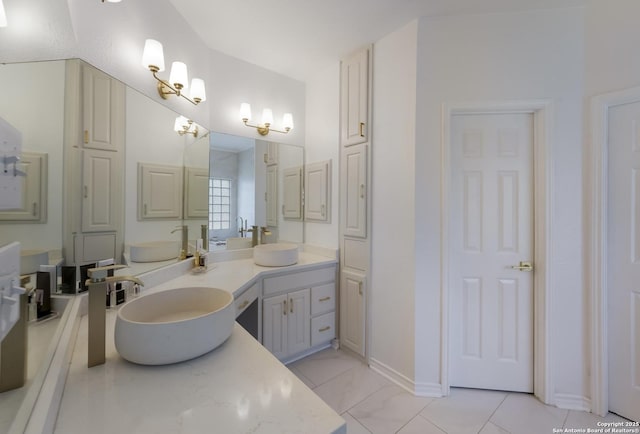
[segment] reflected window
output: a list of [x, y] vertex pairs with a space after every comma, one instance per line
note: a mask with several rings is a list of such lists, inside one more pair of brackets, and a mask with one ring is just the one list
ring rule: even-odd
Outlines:
[[219, 230], [230, 229], [231, 213], [231, 179], [215, 178], [209, 178], [209, 230]]

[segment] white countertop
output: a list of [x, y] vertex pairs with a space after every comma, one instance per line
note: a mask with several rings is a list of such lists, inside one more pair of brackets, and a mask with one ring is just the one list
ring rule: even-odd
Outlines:
[[[87, 369], [87, 317], [82, 317], [55, 429], [57, 434], [112, 433], [183, 433], [346, 433], [346, 425], [343, 419], [241, 327], [236, 324], [232, 335], [223, 345], [201, 357], [173, 365], [159, 366], [141, 366], [128, 362], [121, 358], [115, 349], [113, 338], [116, 310], [107, 311], [107, 327], [106, 364]], [[334, 259], [301, 252], [298, 264], [290, 267], [273, 268], [256, 266], [251, 259], [242, 259], [214, 264], [208, 272], [200, 274], [186, 274], [148, 289], [152, 292], [182, 286], [214, 286], [237, 294], [249, 286], [259, 277], [288, 270], [303, 270], [336, 263]]]

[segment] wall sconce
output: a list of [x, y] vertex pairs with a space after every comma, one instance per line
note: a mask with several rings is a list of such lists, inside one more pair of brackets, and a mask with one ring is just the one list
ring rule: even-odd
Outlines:
[[183, 116], [177, 116], [174, 126], [174, 130], [180, 135], [190, 134], [194, 136], [194, 138], [198, 138], [198, 126], [191, 120]]
[[294, 127], [292, 115], [291, 113], [285, 113], [283, 117], [283, 125], [284, 131], [271, 128], [271, 124], [273, 123], [273, 114], [271, 109], [267, 108], [263, 109], [262, 124], [254, 125], [248, 123], [251, 118], [251, 108], [249, 103], [242, 103], [240, 109], [240, 116], [245, 125], [257, 129], [260, 135], [266, 135], [271, 131], [273, 131], [285, 134], [289, 132]]
[[3, 3], [3, 0], [0, 0], [0, 28], [5, 27], [7, 27], [7, 19]]
[[156, 74], [165, 70], [163, 48], [161, 43], [152, 39], [146, 39], [142, 59], [143, 66], [151, 71], [154, 77], [158, 82], [157, 86], [159, 94], [163, 99], [167, 99], [169, 95], [181, 96], [193, 104], [196, 105], [206, 100], [205, 84], [203, 80], [198, 78], [193, 78], [191, 85], [190, 99], [182, 92], [188, 88], [188, 79], [187, 66], [182, 62], [173, 61], [171, 69], [170, 76], [168, 81], [162, 79]]

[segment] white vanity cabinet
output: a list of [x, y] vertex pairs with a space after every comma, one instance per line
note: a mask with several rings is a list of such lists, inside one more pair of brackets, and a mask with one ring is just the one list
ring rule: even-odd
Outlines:
[[262, 344], [281, 361], [291, 361], [327, 346], [336, 335], [335, 330], [335, 264], [330, 266], [306, 271], [292, 272], [265, 278], [263, 284]]

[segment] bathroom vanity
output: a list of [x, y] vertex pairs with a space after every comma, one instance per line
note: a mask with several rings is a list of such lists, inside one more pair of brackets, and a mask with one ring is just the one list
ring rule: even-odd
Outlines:
[[[335, 289], [336, 259], [300, 252], [298, 264], [286, 267], [264, 267], [256, 265], [248, 258], [213, 263], [207, 272], [197, 274], [189, 272], [174, 278], [161, 269], [153, 276], [140, 276], [146, 285], [142, 295], [177, 287], [210, 286], [231, 292], [235, 299], [236, 316], [241, 315], [257, 303], [258, 338], [271, 345], [271, 352], [236, 322], [229, 339], [218, 348], [198, 358], [177, 364], [160, 366], [142, 366], [125, 361], [117, 352], [114, 345], [113, 331], [117, 310], [107, 312], [106, 364], [87, 369], [87, 316], [79, 317], [71, 361], [57, 418], [54, 432], [68, 434], [91, 432], [176, 432], [263, 432], [346, 433], [345, 421], [288, 370], [276, 356], [285, 362], [329, 346], [334, 336], [335, 320]], [[299, 328], [303, 333], [289, 335]]]

